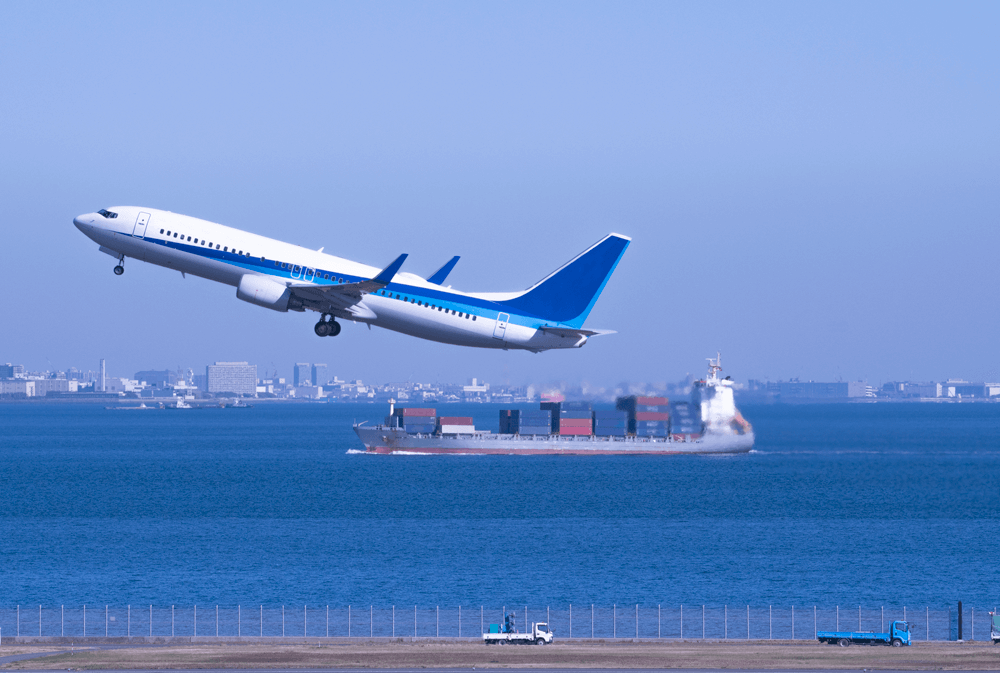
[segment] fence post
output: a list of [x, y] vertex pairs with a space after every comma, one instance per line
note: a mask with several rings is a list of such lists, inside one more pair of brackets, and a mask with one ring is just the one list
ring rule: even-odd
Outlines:
[[152, 604], [150, 604], [150, 608], [149, 613], [150, 613], [149, 622], [149, 636], [152, 637], [152, 626], [153, 622], [152, 609]]
[[[327, 604], [326, 609], [326, 637], [329, 638], [329, 607]], [[394, 628], [393, 630], [393, 636], [394, 634]]]
[[750, 638], [750, 609], [748, 604], [747, 606], [747, 640], [751, 639]]
[[461, 613], [461, 607], [459, 604], [458, 609], [458, 633], [460, 639], [461, 637], [461, 628], [462, 624]]
[[127, 638], [131, 639], [130, 638], [130, 603], [127, 607]]
[[171, 608], [171, 637], [174, 637], [174, 633], [175, 617], [174, 605], [172, 605]]
[[395, 633], [395, 623], [394, 608], [394, 604], [392, 607], [392, 635], [394, 639]]
[[616, 604], [613, 604], [613, 639], [616, 639]]
[[773, 626], [772, 611], [772, 607], [773, 606], [769, 605], [769, 640], [773, 638]]
[[[83, 610], [83, 634], [86, 638], [86, 606], [84, 603]], [[19, 605], [18, 608], [18, 620], [17, 631], [19, 636]]]
[[307, 637], [307, 604], [304, 604], [304, 631], [303, 633], [304, 637]]
[[42, 635], [42, 607], [43, 606], [39, 605], [39, 637], [43, 636]]
[[64, 637], [64, 605], [61, 605], [61, 637]]
[[[19, 625], [20, 621], [19, 616], [19, 604], [17, 607], [16, 620], [17, 618], [16, 631], [16, 636], [20, 637], [19, 636]], [[85, 631], [85, 605], [84, 607], [84, 633]]]
[[525, 622], [524, 620], [525, 627], [525, 631], [527, 634], [527, 628], [529, 623], [528, 620], [528, 610], [526, 604], [525, 607]]
[[[283, 604], [282, 606], [282, 637], [286, 636], [285, 635], [285, 610]], [[349, 622], [349, 628], [350, 626], [350, 620]], [[350, 611], [349, 614], [350, 616]]]
[[[926, 632], [925, 641], [929, 641], [929, 606], [926, 606], [926, 611], [925, 622]], [[996, 613], [996, 608], [995, 611]]]
[[373, 605], [370, 604], [370, 638], [374, 637], [373, 636]]
[[704, 641], [705, 639], [705, 606], [703, 603], [703, 611], [702, 609], [703, 615], [703, 620], [702, 618], [703, 626], [703, 635], [702, 637]]
[[417, 607], [415, 604], [414, 609], [414, 639], [416, 639], [417, 635]]
[[217, 603], [216, 608], [216, 636], [218, 639], [219, 633], [219, 607]]
[[197, 608], [196, 603], [193, 607], [193, 630], [194, 636], [197, 636]]
[[241, 638], [241, 606], [242, 605], [238, 604], [238, 638]]
[[884, 606], [881, 606], [880, 628], [880, 632], [885, 632], [884, 625]]
[[839, 632], [840, 631], [839, 624], [839, 606], [840, 605], [836, 606], [836, 626], [835, 630]]
[[262, 622], [262, 603], [260, 606], [260, 619], [259, 623], [260, 633], [260, 637], [263, 637]]
[[348, 637], [351, 637], [351, 607], [349, 604], [348, 609]]
[[439, 637], [439, 619], [440, 611], [439, 606], [436, 606], [436, 637]]
[[485, 606], [481, 605], [481, 626], [480, 633], [484, 633], [484, 607]]
[[573, 605], [569, 604], [569, 637], [571, 640], [572, 636], [572, 606]]
[[592, 604], [592, 621], [591, 636], [593, 640], [594, 634], [594, 604]]
[[792, 605], [791, 608], [791, 634], [792, 638], [790, 639], [794, 640], [795, 639], [794, 628], [794, 605]]
[[817, 607], [818, 606], [814, 605], [814, 639], [816, 639], [818, 634], [817, 627]]
[[861, 612], [862, 608], [859, 604], [859, 611], [858, 615], [859, 619], [858, 624], [858, 630], [861, 631], [862, 629], [862, 616]]
[[728, 639], [728, 608], [727, 604], [724, 604], [724, 640]]
[[639, 619], [639, 611], [638, 613], [639, 607], [637, 603], [636, 606], [635, 618], [636, 622], [636, 639], [638, 639], [639, 635], [639, 625], [638, 627]]
[[106, 603], [106, 618], [105, 622], [106, 630], [105, 636], [108, 637], [108, 606]]

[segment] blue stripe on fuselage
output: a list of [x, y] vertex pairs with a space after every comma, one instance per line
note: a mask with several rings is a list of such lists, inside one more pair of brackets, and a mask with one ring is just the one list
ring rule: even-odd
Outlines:
[[[390, 283], [384, 290], [395, 298], [396, 294], [425, 303], [430, 302], [442, 308], [490, 319], [496, 319], [500, 312], [511, 314], [507, 323], [535, 328], [544, 325], [552, 326], [554, 321], [535, 316], [517, 314], [497, 303], [473, 297], [461, 296], [461, 300], [456, 300], [460, 295], [427, 288], [419, 288], [399, 283]], [[278, 260], [261, 261], [260, 256], [249, 257], [193, 244], [153, 238], [134, 237], [146, 242], [164, 246], [171, 249], [224, 263], [271, 277], [282, 281], [311, 282], [320, 287], [342, 284], [336, 281], [313, 277], [313, 281], [304, 281], [301, 273], [298, 277], [292, 277], [292, 268], [297, 265], [290, 263], [290, 269], [282, 269], [279, 265], [285, 263]], [[328, 274], [344, 279], [345, 283], [359, 282], [371, 279], [317, 268], [316, 275]], [[385, 298], [391, 298], [376, 292], [371, 294]], [[299, 268], [312, 268], [298, 264]]]

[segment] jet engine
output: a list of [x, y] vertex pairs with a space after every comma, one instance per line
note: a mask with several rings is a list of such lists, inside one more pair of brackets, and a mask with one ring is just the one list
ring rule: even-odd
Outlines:
[[296, 306], [288, 306], [292, 298], [290, 289], [284, 285], [259, 275], [246, 274], [241, 277], [237, 290], [237, 297], [246, 302], [281, 312], [285, 312]]

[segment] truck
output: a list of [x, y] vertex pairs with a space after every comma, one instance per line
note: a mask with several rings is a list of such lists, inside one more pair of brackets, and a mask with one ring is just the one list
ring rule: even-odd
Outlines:
[[1000, 614], [994, 612], [990, 612], [991, 622], [991, 640], [994, 645], [1000, 642]]
[[909, 624], [905, 621], [897, 620], [891, 623], [889, 633], [879, 633], [872, 631], [821, 631], [817, 632], [818, 642], [830, 644], [836, 643], [842, 647], [847, 647], [853, 643], [875, 645], [890, 645], [894, 647], [907, 646], [911, 645]]
[[530, 631], [523, 633], [518, 632], [515, 623], [515, 615], [512, 613], [505, 616], [504, 624], [489, 624], [488, 632], [483, 634], [483, 640], [486, 645], [497, 644], [501, 645], [512, 644], [532, 644], [541, 645], [550, 644], [553, 639], [553, 634], [546, 623], [532, 623]]

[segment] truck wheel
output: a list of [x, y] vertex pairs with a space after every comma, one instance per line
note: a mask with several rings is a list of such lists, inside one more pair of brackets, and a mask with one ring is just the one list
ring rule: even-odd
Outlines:
[[542, 638], [538, 638], [535, 640], [535, 644], [538, 645], [545, 645], [546, 643], [546, 641]]
[[846, 647], [850, 646], [851, 642], [848, 638], [842, 638], [838, 640], [838, 645], [842, 647]]
[[902, 643], [900, 639], [893, 639], [891, 643], [892, 647], [901, 647]]

